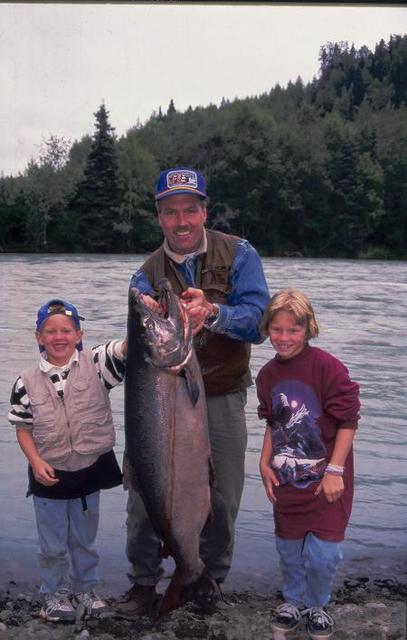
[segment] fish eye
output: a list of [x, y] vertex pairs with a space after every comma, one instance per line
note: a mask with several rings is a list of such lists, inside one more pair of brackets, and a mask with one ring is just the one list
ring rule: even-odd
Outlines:
[[153, 330], [154, 328], [154, 322], [150, 316], [148, 316], [145, 318], [144, 325], [147, 331], [148, 330]]

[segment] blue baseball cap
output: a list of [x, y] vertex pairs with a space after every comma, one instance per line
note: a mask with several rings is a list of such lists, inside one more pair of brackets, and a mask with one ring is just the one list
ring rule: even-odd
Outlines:
[[80, 329], [80, 321], [85, 319], [81, 316], [80, 316], [75, 306], [65, 301], [58, 299], [52, 299], [40, 307], [37, 313], [36, 328], [38, 331], [46, 319], [47, 319], [52, 315], [56, 315], [58, 314], [65, 315], [73, 320], [77, 329]]
[[207, 199], [205, 177], [199, 172], [191, 168], [178, 167], [161, 172], [156, 183], [155, 194], [156, 201], [172, 195], [185, 194], [185, 193], [195, 195], [202, 199]]
[[[38, 309], [36, 324], [36, 330], [39, 331], [44, 322], [51, 316], [59, 314], [67, 316], [74, 321], [76, 329], [80, 330], [80, 321], [85, 319], [84, 317], [80, 316], [76, 307], [68, 302], [58, 299], [52, 299]], [[83, 350], [82, 340], [77, 346], [78, 350]], [[45, 348], [40, 345], [40, 352]]]

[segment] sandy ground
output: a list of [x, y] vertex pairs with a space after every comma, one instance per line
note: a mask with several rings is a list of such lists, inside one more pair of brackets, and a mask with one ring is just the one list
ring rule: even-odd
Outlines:
[[[274, 633], [270, 623], [273, 610], [281, 601], [279, 592], [264, 594], [253, 591], [226, 591], [211, 613], [204, 613], [191, 603], [158, 620], [145, 616], [138, 616], [133, 619], [120, 618], [115, 612], [115, 601], [110, 599], [111, 615], [98, 620], [85, 620], [78, 618], [76, 624], [58, 624], [46, 622], [39, 617], [40, 603], [37, 596], [11, 582], [0, 590], [0, 640], [85, 640], [89, 639], [108, 640], [196, 640], [246, 640], [253, 638], [257, 640], [298, 640], [308, 637], [304, 626], [300, 626], [295, 632], [287, 635]], [[406, 628], [407, 574], [400, 579], [372, 580], [366, 577], [347, 579], [341, 588], [334, 593], [329, 609], [335, 620], [334, 640], [406, 640]]]

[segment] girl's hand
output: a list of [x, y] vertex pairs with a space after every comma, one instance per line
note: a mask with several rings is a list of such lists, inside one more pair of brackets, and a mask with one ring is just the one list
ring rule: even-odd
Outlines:
[[337, 501], [342, 495], [344, 490], [344, 484], [342, 476], [326, 473], [315, 491], [315, 495], [319, 495], [320, 492], [323, 491], [328, 502], [333, 503]]
[[268, 499], [274, 504], [277, 499], [274, 493], [274, 486], [279, 486], [279, 482], [272, 468], [266, 463], [260, 463], [260, 471], [265, 489]]
[[32, 467], [34, 476], [37, 481], [41, 484], [48, 486], [52, 486], [58, 483], [60, 481], [55, 476], [55, 472], [53, 467], [42, 459], [39, 459]]

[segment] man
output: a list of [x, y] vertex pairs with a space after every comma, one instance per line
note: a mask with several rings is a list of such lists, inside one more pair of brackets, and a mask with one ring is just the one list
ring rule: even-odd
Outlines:
[[[154, 296], [161, 278], [166, 276], [185, 304], [194, 336], [195, 348], [202, 372], [207, 396], [209, 430], [216, 483], [212, 498], [213, 514], [202, 532], [201, 555], [210, 576], [220, 585], [225, 579], [231, 566], [234, 541], [234, 529], [244, 484], [244, 462], [247, 439], [245, 416], [246, 389], [252, 382], [249, 368], [250, 344], [261, 342], [258, 326], [269, 299], [268, 290], [260, 258], [255, 250], [246, 240], [203, 228], [207, 217], [205, 179], [197, 170], [177, 168], [161, 172], [156, 185], [156, 202], [159, 223], [164, 233], [164, 242], [133, 276], [130, 285], [146, 295]], [[160, 544], [149, 521], [139, 494], [130, 488], [127, 510], [127, 556], [131, 566], [129, 577], [133, 584], [118, 609], [123, 613], [143, 613], [150, 608], [156, 597], [155, 587], [161, 576]]]

